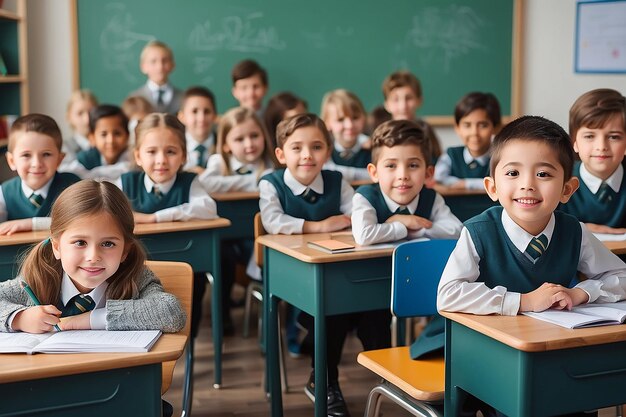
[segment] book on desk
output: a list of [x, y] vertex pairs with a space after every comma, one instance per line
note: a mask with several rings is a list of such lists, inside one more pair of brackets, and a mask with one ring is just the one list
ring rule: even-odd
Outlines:
[[355, 250], [355, 245], [337, 240], [333, 239], [326, 239], [324, 240], [310, 241], [307, 245], [312, 248], [329, 253], [341, 253], [350, 252]]
[[37, 334], [20, 332], [12, 333], [0, 333], [0, 353], [61, 353], [126, 352], [148, 352], [156, 342], [162, 333], [158, 330], [136, 331], [77, 330]]
[[525, 312], [521, 314], [564, 327], [572, 329], [601, 326], [623, 324], [626, 320], [626, 302], [619, 302], [617, 303], [595, 304], [589, 304], [577, 306], [569, 310], [559, 310], [551, 309], [540, 312]]

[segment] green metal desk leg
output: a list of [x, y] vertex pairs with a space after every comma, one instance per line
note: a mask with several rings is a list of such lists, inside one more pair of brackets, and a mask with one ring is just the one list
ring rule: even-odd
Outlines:
[[263, 305], [264, 309], [264, 322], [263, 329], [265, 333], [266, 355], [266, 377], [267, 387], [270, 393], [270, 404], [272, 417], [282, 417], [283, 413], [280, 374], [278, 336], [278, 314], [277, 310], [278, 306], [278, 299], [271, 294], [270, 285], [271, 276], [268, 273], [271, 260], [269, 253], [272, 250], [264, 246], [264, 301]]
[[459, 416], [461, 411], [463, 402], [466, 397], [465, 392], [459, 388], [453, 385], [453, 379], [451, 363], [452, 351], [453, 348], [451, 327], [452, 323], [448, 318], [445, 321], [445, 384], [444, 411], [444, 417]]
[[211, 255], [213, 258], [213, 274], [212, 303], [212, 333], [214, 344], [214, 382], [213, 387], [218, 390], [221, 386], [222, 376], [222, 337], [223, 333], [222, 324], [222, 301], [221, 292], [222, 282], [221, 278], [220, 239], [220, 234], [217, 230], [212, 232], [212, 245]]
[[315, 417], [327, 417], [327, 382], [326, 321], [324, 301], [324, 284], [322, 274], [322, 269], [323, 265], [319, 264], [314, 264], [315, 288], [314, 298], [315, 302], [315, 315], [314, 319], [315, 323], [315, 340], [314, 344], [315, 348]]

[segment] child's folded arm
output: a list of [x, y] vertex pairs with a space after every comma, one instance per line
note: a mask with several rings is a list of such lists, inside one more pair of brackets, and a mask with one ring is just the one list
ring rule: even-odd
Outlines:
[[362, 194], [356, 193], [352, 199], [357, 202], [352, 206], [354, 207], [351, 218], [352, 222], [352, 232], [356, 243], [360, 245], [369, 245], [379, 243], [396, 241], [405, 238], [408, 230], [404, 225], [398, 222], [386, 223], [378, 224], [376, 211]]
[[260, 198], [259, 202], [262, 222], [264, 228], [270, 234], [303, 234], [304, 219], [296, 218], [285, 214], [273, 184], [263, 179], [259, 184], [260, 194]]

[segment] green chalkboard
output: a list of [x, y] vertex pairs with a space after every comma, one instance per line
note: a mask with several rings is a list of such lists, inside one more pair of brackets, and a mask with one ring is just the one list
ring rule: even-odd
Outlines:
[[145, 42], [157, 38], [171, 46], [175, 55], [176, 67], [171, 77], [172, 83], [182, 89], [198, 84], [209, 87], [216, 95], [220, 113], [237, 104], [231, 95], [230, 69], [238, 61], [247, 58], [255, 59], [268, 70], [271, 93], [289, 90], [308, 100], [310, 110], [318, 112], [323, 93], [336, 88], [346, 88], [359, 95], [368, 111], [383, 101], [381, 85], [386, 75], [398, 69], [410, 69], [423, 82], [424, 104], [418, 113], [423, 116], [450, 116], [457, 100], [465, 93], [476, 90], [493, 92], [500, 99], [505, 115], [517, 110], [513, 74], [516, 0], [343, 0], [318, 0], [313, 2], [277, 0], [187, 0], [183, 1], [137, 0], [121, 2], [76, 0], [79, 87], [92, 89], [102, 102], [120, 103], [129, 92], [141, 86], [146, 80], [139, 70], [139, 54]]

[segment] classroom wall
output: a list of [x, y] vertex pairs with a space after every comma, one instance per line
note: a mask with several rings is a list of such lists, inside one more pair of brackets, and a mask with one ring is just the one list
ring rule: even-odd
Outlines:
[[[569, 107], [576, 97], [588, 90], [601, 87], [615, 88], [626, 94], [626, 75], [575, 74], [573, 68], [576, 4], [576, 0], [525, 0], [523, 36], [522, 71], [522, 111], [527, 114], [543, 115], [567, 127], [567, 114]], [[72, 64], [70, 30], [70, 0], [28, 0], [29, 38], [30, 98], [31, 111], [51, 114], [59, 123], [65, 132], [69, 132], [65, 122], [65, 105], [71, 91]], [[437, 128], [444, 147], [459, 144], [452, 128]]]

